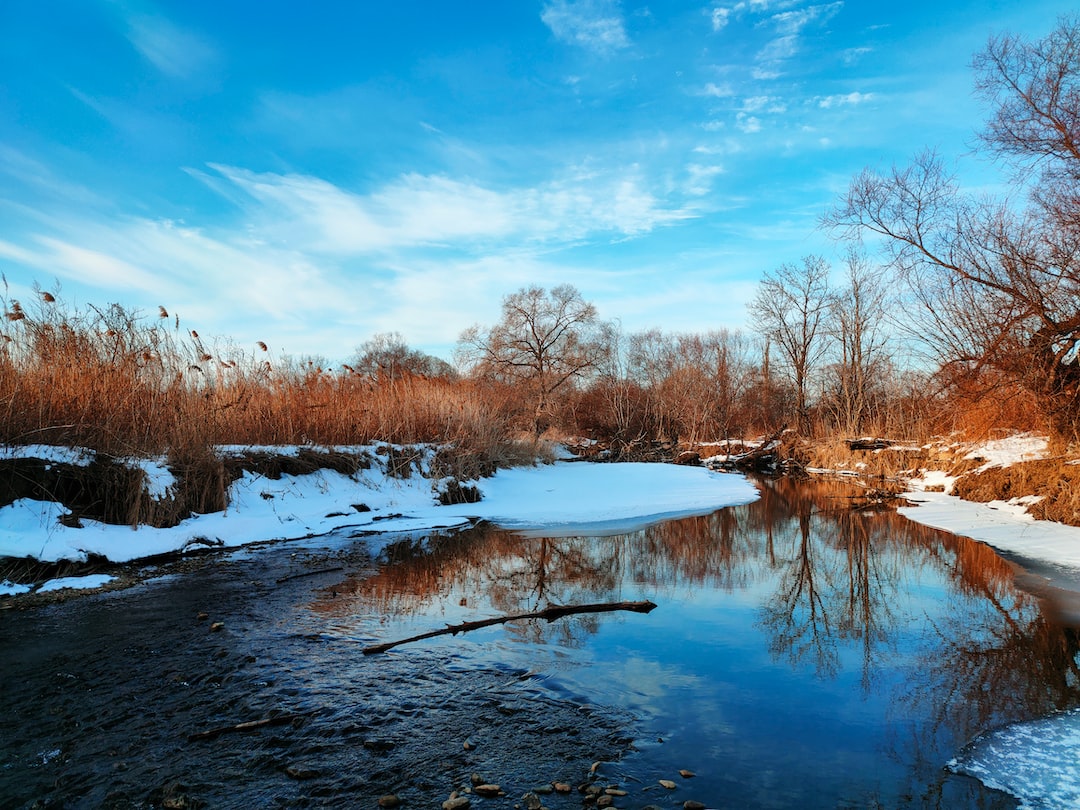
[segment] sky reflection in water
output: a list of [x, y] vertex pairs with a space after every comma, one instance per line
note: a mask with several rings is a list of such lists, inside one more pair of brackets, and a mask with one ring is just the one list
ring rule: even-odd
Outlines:
[[363, 640], [393, 640], [459, 621], [571, 603], [650, 599], [659, 605], [650, 615], [608, 614], [516, 623], [398, 648], [421, 665], [429, 645], [455, 645], [480, 664], [494, 661], [535, 671], [542, 686], [581, 701], [627, 708], [638, 719], [631, 732], [636, 750], [619, 763], [603, 766], [613, 773], [651, 785], [685, 767], [697, 773], [692, 794], [714, 806], [795, 807], [875, 806], [1010, 807], [1013, 801], [943, 767], [967, 741], [989, 728], [1079, 705], [1076, 633], [1044, 614], [1037, 599], [1014, 587], [1011, 567], [985, 546], [910, 523], [901, 516], [853, 501], [846, 485], [762, 482], [763, 498], [753, 504], [612, 537], [525, 538], [490, 529], [392, 545], [377, 575], [344, 582], [311, 606], [340, 633]]

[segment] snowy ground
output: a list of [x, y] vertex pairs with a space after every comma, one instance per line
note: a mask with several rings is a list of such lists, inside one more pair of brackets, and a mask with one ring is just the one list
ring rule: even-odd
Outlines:
[[[35, 558], [42, 561], [84, 560], [91, 554], [122, 562], [200, 547], [235, 547], [266, 540], [291, 540], [349, 528], [385, 533], [463, 526], [481, 518], [517, 530], [541, 530], [547, 533], [601, 534], [625, 530], [670, 517], [711, 512], [724, 506], [750, 502], [758, 497], [756, 488], [740, 475], [715, 473], [702, 468], [639, 464], [593, 464], [563, 462], [499, 471], [494, 477], [472, 482], [484, 495], [479, 503], [448, 506], [439, 505], [435, 482], [414, 473], [409, 479], [393, 478], [376, 467], [351, 476], [329, 470], [274, 479], [248, 473], [231, 485], [229, 508], [224, 512], [194, 516], [175, 527], [161, 529], [110, 525], [83, 519], [83, 528], [69, 528], [58, 521], [66, 511], [60, 504], [24, 498], [0, 509], [0, 556]], [[88, 463], [89, 455], [52, 448], [22, 448], [21, 455], [42, 454], [55, 462]], [[151, 494], [164, 495], [173, 481], [167, 470], [140, 462], [147, 471]], [[23, 591], [26, 587], [0, 581], [0, 595]], [[46, 587], [78, 587], [76, 579]], [[84, 587], [101, 586], [100, 577]]]

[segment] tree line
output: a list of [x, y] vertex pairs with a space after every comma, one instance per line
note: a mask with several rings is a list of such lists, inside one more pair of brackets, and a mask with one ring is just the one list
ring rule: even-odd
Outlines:
[[1032, 42], [1014, 35], [995, 36], [973, 60], [976, 93], [988, 106], [988, 120], [978, 133], [976, 152], [997, 162], [1005, 192], [997, 196], [967, 190], [936, 151], [924, 150], [909, 165], [861, 172], [821, 223], [836, 236], [844, 257], [837, 268], [821, 255], [766, 271], [749, 306], [749, 333], [665, 334], [655, 331], [622, 335], [615, 324], [598, 322], [595, 309], [570, 287], [524, 289], [506, 298], [500, 323], [487, 329], [474, 328], [462, 335], [460, 355], [470, 373], [531, 391], [534, 429], [539, 432], [556, 418], [557, 405], [579, 426], [601, 429], [612, 436], [702, 440], [790, 426], [803, 435], [916, 432], [921, 426], [1044, 430], [1067, 444], [1080, 436], [1080, 20], [1067, 15], [1043, 38]]

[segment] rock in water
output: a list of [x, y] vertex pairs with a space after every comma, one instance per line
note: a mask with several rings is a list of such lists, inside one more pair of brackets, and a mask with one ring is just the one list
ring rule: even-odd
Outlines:
[[400, 798], [394, 794], [388, 794], [378, 798], [378, 804], [380, 808], [384, 808], [386, 810], [392, 810], [392, 808], [397, 808], [401, 803]]

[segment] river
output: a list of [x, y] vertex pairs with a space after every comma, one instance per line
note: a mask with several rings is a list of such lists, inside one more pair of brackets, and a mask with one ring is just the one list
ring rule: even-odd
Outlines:
[[[758, 502], [619, 535], [546, 537], [479, 527], [459, 533], [385, 537], [339, 535], [203, 557], [193, 564], [156, 569], [138, 586], [0, 614], [0, 808], [373, 807], [391, 793], [406, 807], [439, 807], [455, 790], [471, 797], [473, 807], [577, 808], [608, 787], [615, 808], [682, 807], [688, 799], [715, 808], [814, 808], [863, 807], [1012, 808], [1016, 801], [944, 766], [966, 743], [985, 730], [1080, 705], [1077, 632], [1050, 603], [1016, 586], [1017, 568], [982, 545], [916, 525], [840, 483], [763, 480]], [[658, 607], [646, 615], [620, 612], [520, 621], [399, 646], [383, 655], [363, 655], [364, 647], [465, 621], [565, 604], [647, 599]], [[503, 796], [482, 798], [473, 785], [498, 784]]]

